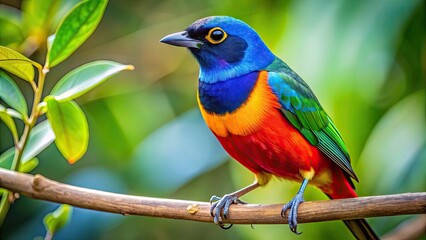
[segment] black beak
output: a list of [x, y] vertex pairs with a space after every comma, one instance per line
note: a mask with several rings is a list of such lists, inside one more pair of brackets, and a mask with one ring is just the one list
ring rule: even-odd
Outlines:
[[176, 46], [178, 46], [190, 48], [195, 48], [199, 49], [203, 44], [201, 41], [188, 37], [188, 33], [185, 31], [181, 31], [183, 32], [179, 32], [168, 35], [161, 39], [160, 42]]

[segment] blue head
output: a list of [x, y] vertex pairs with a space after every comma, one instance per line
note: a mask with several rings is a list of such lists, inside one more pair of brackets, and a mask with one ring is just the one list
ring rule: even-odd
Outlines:
[[160, 41], [171, 45], [187, 47], [199, 62], [200, 68], [200, 81], [212, 83], [244, 75], [254, 71], [263, 70], [274, 61], [275, 57], [254, 30], [245, 23], [232, 17], [222, 16], [213, 16], [198, 20], [189, 26], [185, 31], [172, 34], [165, 37]]

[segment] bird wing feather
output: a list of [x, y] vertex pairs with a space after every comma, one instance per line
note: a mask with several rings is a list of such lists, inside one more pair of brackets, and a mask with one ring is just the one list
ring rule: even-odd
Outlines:
[[274, 93], [278, 98], [282, 107], [281, 111], [285, 117], [312, 145], [316, 146], [335, 163], [351, 177], [358, 181], [358, 180], [351, 166], [348, 151], [342, 138], [335, 125], [320, 104], [313, 92], [305, 82], [283, 62], [278, 59], [266, 69], [268, 72], [268, 83]]

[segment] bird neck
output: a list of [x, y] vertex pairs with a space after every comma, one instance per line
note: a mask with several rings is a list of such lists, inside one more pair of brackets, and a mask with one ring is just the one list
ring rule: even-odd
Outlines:
[[261, 51], [253, 51], [253, 47], [249, 47], [246, 52], [245, 56], [240, 62], [230, 63], [224, 60], [217, 58], [207, 61], [198, 55], [195, 55], [200, 65], [199, 80], [201, 82], [210, 83], [214, 83], [240, 77], [249, 74], [249, 73], [264, 70], [278, 59], [275, 55], [271, 53], [269, 49], [264, 45], [258, 47]]

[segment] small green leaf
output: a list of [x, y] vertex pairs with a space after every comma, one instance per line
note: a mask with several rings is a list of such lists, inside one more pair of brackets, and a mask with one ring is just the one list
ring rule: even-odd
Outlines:
[[102, 17], [108, 1], [106, 0], [87, 0], [81, 2], [71, 9], [61, 22], [58, 27], [55, 33], [55, 37], [49, 49], [48, 58], [49, 67], [54, 67], [68, 57], [80, 46], [81, 46], [94, 31], [99, 23]]
[[37, 167], [39, 163], [39, 159], [36, 157], [22, 163], [19, 168], [19, 172], [27, 173], [31, 171], [36, 167]]
[[[52, 143], [55, 137], [53, 132], [48, 121], [44, 121], [36, 125], [31, 132], [27, 143], [23, 153], [22, 158], [21, 164], [26, 164], [26, 162], [31, 160]], [[3, 168], [9, 169], [11, 168], [15, 150], [14, 148], [10, 148], [4, 152], [0, 155], [0, 167]]]
[[59, 101], [65, 101], [74, 99], [82, 95], [100, 84], [105, 81], [110, 77], [116, 74], [121, 71], [126, 70], [133, 70], [133, 66], [129, 65], [122, 65], [122, 64], [110, 61], [96, 61], [81, 66], [77, 68], [70, 72], [66, 75], [56, 84], [51, 93], [51, 95], [55, 96], [55, 99]]
[[22, 164], [38, 155], [41, 151], [48, 147], [53, 141], [55, 138], [55, 136], [50, 125], [48, 121], [44, 121], [36, 125], [32, 130], [25, 148], [23, 152], [22, 160]]
[[45, 114], [47, 111], [47, 104], [44, 102], [42, 102], [37, 105], [37, 109], [40, 115]]
[[71, 165], [72, 164], [79, 160], [87, 151], [89, 134], [87, 121], [83, 112], [74, 101], [58, 102], [53, 96], [49, 96], [44, 100], [47, 104], [47, 117], [55, 134], [55, 142], [59, 150]]
[[0, 120], [4, 122], [5, 124], [10, 130], [12, 134], [14, 141], [17, 142], [18, 140], [18, 134], [14, 120], [12, 118], [7, 112], [6, 108], [4, 106], [0, 105]]
[[56, 210], [52, 212], [47, 214], [43, 219], [43, 222], [45, 226], [47, 232], [48, 232], [52, 235], [56, 233], [59, 230], [67, 223], [71, 220], [72, 212], [73, 208], [69, 205], [65, 204], [61, 204]]
[[21, 113], [18, 112], [13, 109], [7, 108], [6, 111], [6, 113], [10, 115], [11, 117], [19, 119], [24, 120], [24, 119]]
[[5, 102], [11, 107], [21, 113], [22, 115], [27, 116], [28, 112], [27, 105], [26, 101], [22, 93], [18, 87], [14, 82], [7, 74], [2, 71], [0, 71], [0, 100], [1, 98]]
[[6, 47], [0, 46], [0, 67], [13, 74], [25, 80], [30, 82], [34, 81], [34, 74], [33, 61], [27, 58], [21, 54], [11, 49]]
[[11, 168], [14, 156], [15, 148], [11, 148], [7, 150], [0, 155], [0, 168], [8, 169], [12, 169]]

